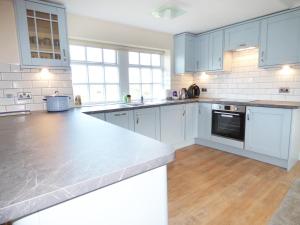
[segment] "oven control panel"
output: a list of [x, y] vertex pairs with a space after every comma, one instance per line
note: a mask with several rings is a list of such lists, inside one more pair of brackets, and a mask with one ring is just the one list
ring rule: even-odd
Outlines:
[[229, 112], [242, 112], [242, 113], [246, 111], [246, 106], [232, 105], [215, 104], [214, 104], [212, 106], [212, 110], [228, 111]]

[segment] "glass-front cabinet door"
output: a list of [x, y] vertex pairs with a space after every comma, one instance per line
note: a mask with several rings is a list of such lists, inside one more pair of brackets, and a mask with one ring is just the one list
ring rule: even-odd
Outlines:
[[34, 66], [63, 67], [69, 67], [69, 56], [65, 15], [65, 10], [63, 6], [50, 3], [41, 2], [34, 0], [31, 1], [27, 0], [15, 0], [18, 28], [21, 56], [22, 65], [26, 67]]

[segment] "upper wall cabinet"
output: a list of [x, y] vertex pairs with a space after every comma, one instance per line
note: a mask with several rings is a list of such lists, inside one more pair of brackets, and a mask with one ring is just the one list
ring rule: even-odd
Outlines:
[[204, 71], [208, 71], [209, 69], [209, 39], [210, 35], [209, 34], [205, 34], [203, 35], [198, 35], [195, 39], [195, 70], [198, 72]]
[[175, 73], [178, 74], [189, 73], [193, 73], [195, 70], [195, 58], [194, 54], [195, 40], [195, 36], [191, 34], [187, 33], [183, 33], [185, 34], [176, 35], [174, 38], [174, 47]]
[[257, 47], [259, 43], [259, 31], [260, 23], [259, 21], [255, 21], [253, 22], [245, 23], [240, 25], [236, 25], [225, 29], [225, 51], [231, 51], [244, 48], [253, 47]]
[[260, 56], [259, 61], [259, 65], [263, 67], [280, 65], [285, 64], [295, 64], [300, 62], [300, 10], [295, 11], [270, 17], [262, 20], [261, 29]]
[[67, 34], [65, 10], [63, 6], [51, 3], [42, 2], [35, 0], [14, 0], [19, 40], [21, 63], [23, 67], [69, 67], [69, 56]]
[[219, 30], [221, 31], [217, 31], [210, 34], [209, 43], [209, 69], [210, 71], [223, 70], [223, 66], [224, 46], [224, 34], [223, 30]]

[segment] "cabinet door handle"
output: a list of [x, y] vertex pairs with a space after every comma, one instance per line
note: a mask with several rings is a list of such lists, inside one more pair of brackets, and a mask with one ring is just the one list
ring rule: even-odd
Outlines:
[[261, 61], [263, 64], [264, 60], [264, 51], [262, 51], [261, 54]]
[[139, 118], [137, 118], [136, 123], [137, 124], [139, 124]]
[[126, 113], [116, 113], [118, 114], [114, 114], [114, 116], [124, 116], [128, 114]]
[[246, 47], [246, 44], [244, 43], [239, 45], [241, 47]]
[[186, 113], [186, 112], [184, 109], [183, 114], [184, 117]]
[[247, 120], [250, 121], [250, 116], [251, 112], [252, 111], [248, 110], [247, 115]]
[[199, 62], [198, 60], [196, 64], [197, 70], [198, 72], [199, 69]]

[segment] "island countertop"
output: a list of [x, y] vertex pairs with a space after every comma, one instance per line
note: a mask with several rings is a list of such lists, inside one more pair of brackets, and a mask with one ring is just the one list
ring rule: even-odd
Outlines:
[[125, 179], [164, 165], [172, 161], [175, 156], [173, 148], [157, 141], [97, 119], [83, 113], [78, 109], [73, 109], [66, 112], [58, 113], [36, 112], [29, 115], [5, 117], [0, 117], [0, 224], [15, 220], [44, 209]]

